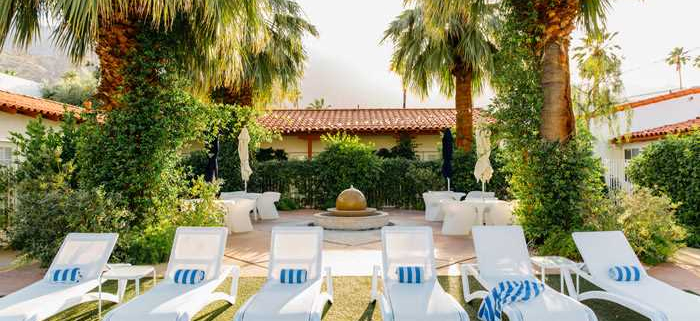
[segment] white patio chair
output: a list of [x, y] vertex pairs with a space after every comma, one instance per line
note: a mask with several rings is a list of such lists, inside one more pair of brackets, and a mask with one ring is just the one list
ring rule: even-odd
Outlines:
[[486, 225], [512, 225], [514, 221], [513, 210], [512, 205], [505, 201], [497, 201], [484, 208], [484, 221]]
[[442, 221], [444, 215], [441, 211], [442, 202], [451, 201], [456, 201], [453, 192], [443, 191], [429, 191], [422, 194], [423, 196], [425, 207], [425, 220], [430, 221]]
[[449, 202], [442, 205], [442, 210], [444, 213], [444, 218], [442, 228], [442, 235], [469, 235], [473, 226], [481, 225], [480, 216], [478, 215], [476, 206], [468, 202], [458, 202]]
[[260, 218], [264, 220], [275, 219], [279, 218], [279, 215], [274, 203], [280, 201], [281, 194], [277, 192], [264, 192], [257, 202], [257, 211]]
[[471, 191], [467, 193], [466, 198], [491, 199], [496, 199], [495, 194], [495, 192], [489, 192], [475, 191]]
[[[405, 227], [385, 227], [381, 229], [382, 241], [382, 267], [375, 266], [372, 281], [371, 296], [373, 301], [379, 300], [380, 309], [384, 321], [468, 321], [469, 317], [457, 300], [445, 292], [437, 280], [437, 276], [435, 264], [432, 231], [431, 227]], [[396, 269], [401, 266], [415, 266], [422, 267], [425, 274], [421, 283], [408, 284], [399, 282]], [[380, 270], [384, 293], [378, 294], [377, 287]]]
[[[322, 255], [323, 229], [319, 227], [273, 227], [272, 234], [269, 270], [267, 280], [260, 290], [247, 301], [237, 312], [234, 321], [320, 321], [325, 305], [333, 300], [333, 287], [330, 267], [325, 269], [327, 293], [321, 291], [323, 283], [322, 266]], [[299, 284], [283, 284], [280, 280], [280, 273], [282, 269], [303, 269], [307, 271], [307, 282]]]
[[[573, 238], [580, 253], [584, 259], [586, 272], [580, 269], [574, 270], [577, 274], [603, 290], [589, 291], [577, 295], [578, 300], [600, 299], [616, 303], [635, 311], [654, 321], [683, 321], [700, 320], [700, 297], [685, 292], [671, 286], [648, 275], [622, 232], [618, 231], [608, 231], [604, 232], [581, 232], [573, 233]], [[642, 276], [639, 281], [631, 282], [620, 282], [612, 280], [608, 275], [608, 271], [612, 266], [637, 266], [641, 268]]]
[[[479, 226], [473, 228], [474, 244], [478, 264], [465, 264], [461, 266], [465, 302], [469, 302], [475, 299], [482, 299], [486, 297], [491, 289], [502, 281], [529, 279], [536, 279], [533, 270], [522, 228], [518, 226]], [[503, 311], [511, 321], [558, 321], [562, 320], [573, 321], [597, 321], [596, 317], [591, 309], [570, 297], [545, 285], [545, 290], [538, 296], [528, 301], [513, 303], [504, 307]], [[486, 291], [482, 290], [471, 293], [468, 276], [473, 276]]]
[[[213, 302], [222, 300], [234, 305], [238, 281], [238, 269], [233, 266], [223, 266], [222, 262], [228, 231], [223, 227], [179, 227], [176, 232], [164, 280], [145, 293], [118, 307], [108, 313], [103, 320], [108, 321], [131, 321], [135, 320], [154, 321], [190, 321], [203, 308]], [[176, 271], [181, 269], [197, 269], [205, 272], [205, 278], [200, 284], [181, 284], [175, 283], [174, 278]], [[225, 280], [229, 276], [233, 277], [229, 294], [215, 291]]]
[[[105, 300], [118, 303], [118, 297], [113, 294], [101, 292], [100, 276], [114, 248], [118, 235], [114, 233], [97, 234], [93, 233], [70, 233], [65, 238], [44, 278], [20, 290], [0, 299], [0, 321], [36, 321], [43, 320], [79, 304], [97, 300]], [[53, 270], [79, 267], [82, 277], [79, 283], [71, 284], [62, 284], [51, 282]], [[89, 292], [97, 287], [99, 292]]]
[[242, 198], [232, 198], [230, 199], [220, 200], [216, 202], [224, 209], [225, 213], [224, 221], [225, 225], [231, 232], [236, 233], [248, 232], [253, 230], [250, 214], [256, 208], [256, 201]]
[[235, 191], [233, 192], [221, 192], [218, 199], [225, 200], [237, 198], [244, 198], [246, 194], [246, 192], [244, 191]]

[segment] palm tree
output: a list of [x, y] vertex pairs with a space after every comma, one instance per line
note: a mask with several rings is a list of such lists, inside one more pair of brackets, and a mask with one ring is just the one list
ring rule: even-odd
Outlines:
[[[678, 73], [679, 81], [679, 88], [681, 89], [683, 88], [682, 75], [682, 66], [686, 64], [690, 61], [690, 57], [687, 50], [682, 47], [676, 47], [671, 51], [666, 59], [667, 64], [674, 67]], [[697, 64], [697, 58], [696, 61]]]
[[695, 56], [694, 65], [696, 68], [700, 68], [700, 56], [697, 56], [696, 58]]
[[480, 91], [492, 67], [495, 48], [488, 35], [493, 29], [495, 18], [493, 14], [494, 6], [485, 6], [476, 11], [472, 11], [462, 14], [453, 12], [442, 19], [444, 23], [434, 24], [428, 20], [428, 16], [424, 12], [423, 6], [419, 5], [415, 8], [405, 10], [388, 26], [382, 41], [389, 39], [394, 43], [394, 50], [391, 60], [391, 69], [397, 72], [402, 78], [404, 85], [424, 98], [434, 83], [438, 84], [442, 93], [446, 95], [454, 95], [457, 114], [457, 146], [467, 151], [471, 149], [473, 141], [473, 102], [472, 93]]
[[225, 83], [215, 91], [214, 96], [220, 99], [224, 103], [250, 107], [270, 100], [273, 93], [284, 94], [298, 90], [298, 82], [303, 76], [307, 54], [303, 46], [303, 37], [307, 35], [318, 36], [318, 31], [311, 23], [307, 21], [300, 6], [293, 0], [260, 0], [266, 1], [268, 10], [264, 14], [272, 18], [261, 17], [261, 20], [268, 20], [261, 31], [256, 28], [246, 30], [241, 46], [242, 66], [228, 71], [233, 77], [225, 77], [234, 80]]
[[[182, 37], [181, 46], [188, 53], [181, 58], [192, 76], [196, 75], [200, 83], [206, 83], [210, 79], [219, 80], [214, 76], [220, 66], [218, 62], [220, 57], [213, 54], [211, 48], [214, 43], [226, 41], [229, 48], [237, 48], [238, 25], [256, 26], [259, 6], [255, 1], [127, 0], [96, 1], [89, 0], [4, 0], [0, 6], [0, 49], [11, 34], [13, 43], [26, 48], [39, 34], [39, 21], [46, 16], [55, 19], [52, 36], [56, 45], [65, 50], [74, 61], [80, 61], [93, 50], [99, 58], [101, 77], [96, 96], [107, 110], [118, 106], [120, 96], [130, 89], [124, 88], [125, 68], [128, 62], [126, 58], [129, 53], [139, 50], [138, 36], [144, 30], [155, 30], [159, 32], [171, 32], [173, 36]], [[228, 53], [235, 56], [235, 52]]]
[[529, 20], [534, 12], [537, 26], [529, 31], [533, 37], [539, 41], [536, 46], [542, 57], [541, 68], [542, 72], [541, 81], [544, 97], [544, 101], [541, 112], [540, 134], [545, 140], [565, 142], [575, 135], [575, 120], [571, 95], [571, 87], [569, 63], [569, 53], [570, 37], [577, 24], [583, 26], [587, 33], [599, 33], [604, 23], [606, 12], [611, 0], [532, 0], [528, 1], [512, 0], [412, 0], [424, 8], [429, 19], [435, 26], [444, 26], [453, 14], [465, 15], [486, 6], [493, 2], [500, 2], [521, 14], [523, 19]]
[[307, 107], [307, 109], [316, 109], [318, 110], [327, 107], [325, 104], [325, 99], [323, 98], [316, 98], [318, 99], [314, 99]]
[[591, 33], [581, 39], [582, 45], [574, 48], [574, 58], [578, 65], [579, 73], [582, 83], [574, 87], [575, 93], [574, 104], [578, 113], [586, 122], [587, 127], [590, 127], [590, 121], [593, 117], [604, 116], [610, 120], [615, 120], [619, 98], [623, 88], [621, 77], [621, 59], [617, 53], [621, 48], [613, 42], [617, 33], [600, 32], [602, 33]]

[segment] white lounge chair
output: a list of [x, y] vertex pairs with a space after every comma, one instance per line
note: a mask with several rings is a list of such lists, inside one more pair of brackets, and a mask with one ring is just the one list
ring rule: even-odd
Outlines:
[[260, 218], [264, 220], [277, 219], [279, 216], [278, 212], [275, 206], [275, 202], [277, 202], [280, 200], [281, 194], [277, 192], [264, 192], [261, 197], [257, 201], [257, 211]]
[[[464, 264], [461, 268], [465, 302], [485, 298], [490, 290], [502, 281], [529, 279], [536, 279], [528, 252], [523, 232], [521, 226], [479, 226], [473, 228], [474, 244], [478, 264]], [[504, 307], [503, 311], [511, 321], [558, 321], [562, 320], [571, 321], [597, 321], [596, 317], [591, 309], [570, 297], [545, 285], [545, 290], [538, 296], [528, 301], [513, 303]], [[468, 276], [473, 276], [487, 291], [482, 290], [470, 293]]]
[[[381, 229], [383, 254], [382, 267], [375, 266], [372, 281], [372, 291], [371, 296], [373, 301], [379, 300], [380, 309], [384, 321], [468, 321], [469, 317], [466, 312], [456, 299], [446, 293], [437, 280], [437, 276], [435, 264], [432, 231], [431, 227], [385, 227]], [[401, 266], [415, 266], [422, 267], [424, 275], [422, 283], [414, 284], [400, 283], [395, 269]], [[377, 291], [377, 286], [380, 270], [384, 292], [380, 295]]]
[[[325, 268], [327, 293], [321, 291], [323, 283], [322, 268], [322, 255], [323, 229], [319, 227], [273, 227], [272, 232], [269, 271], [267, 281], [258, 292], [254, 295], [239, 309], [234, 318], [237, 321], [320, 321], [325, 305], [332, 302], [333, 288], [330, 268]], [[282, 269], [303, 269], [307, 271], [307, 282], [299, 284], [283, 284], [280, 280], [280, 273]]]
[[[695, 321], [700, 320], [700, 297], [677, 289], [646, 274], [642, 265], [622, 232], [618, 231], [608, 231], [606, 232], [581, 232], [573, 233], [573, 238], [580, 253], [584, 259], [586, 272], [580, 269], [574, 270], [577, 274], [603, 290], [597, 291], [589, 291], [577, 295], [578, 300], [600, 299], [616, 303], [635, 311], [654, 321]], [[614, 266], [637, 266], [641, 268], [642, 278], [635, 282], [620, 282], [612, 280], [608, 275], [608, 270]]]
[[[105, 316], [104, 321], [131, 321], [135, 320], [154, 321], [190, 321], [203, 308], [214, 301], [223, 300], [234, 305], [239, 273], [237, 268], [221, 265], [228, 232], [226, 228], [220, 227], [181, 227], [177, 229], [164, 280], [147, 292], [116, 308]], [[180, 269], [197, 269], [205, 272], [205, 279], [200, 283], [192, 285], [188, 284], [177, 284], [174, 280], [175, 272]], [[230, 294], [215, 291], [229, 275], [233, 276]]]
[[[101, 293], [101, 285], [99, 277], [103, 271], [115, 245], [118, 235], [113, 233], [105, 234], [81, 233], [72, 233], [67, 235], [55, 257], [44, 278], [20, 290], [0, 299], [0, 321], [36, 321], [43, 320], [79, 304], [97, 300], [105, 300], [118, 303], [118, 298], [115, 294]], [[82, 278], [79, 283], [71, 284], [58, 284], [51, 281], [53, 270], [80, 267]], [[97, 287], [99, 292], [89, 292]]]

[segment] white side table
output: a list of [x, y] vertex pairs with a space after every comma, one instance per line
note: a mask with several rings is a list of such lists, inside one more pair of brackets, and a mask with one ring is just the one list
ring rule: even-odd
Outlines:
[[[541, 269], [541, 281], [545, 284], [546, 276], [546, 269], [560, 269], [560, 293], [565, 294], [564, 290], [565, 278], [565, 273], [564, 273], [567, 268], [579, 268], [584, 264], [580, 263], [577, 263], [569, 259], [563, 257], [555, 256], [535, 256], [531, 258], [533, 264]], [[577, 274], [577, 284], [579, 282]]]
[[156, 272], [153, 266], [117, 266], [103, 273], [101, 277], [104, 280], [118, 280], [118, 291], [117, 295], [121, 303], [126, 289], [126, 285], [129, 280], [133, 280], [135, 283], [135, 291], [137, 296], [140, 295], [140, 279], [152, 274], [154, 286], [156, 282]]

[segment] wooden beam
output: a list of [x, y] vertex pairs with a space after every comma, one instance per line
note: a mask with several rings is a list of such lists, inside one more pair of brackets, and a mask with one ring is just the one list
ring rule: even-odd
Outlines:
[[310, 137], [308, 138], [307, 139], [307, 159], [310, 160], [312, 159], [313, 151], [313, 146], [312, 148], [313, 143], [313, 139]]

